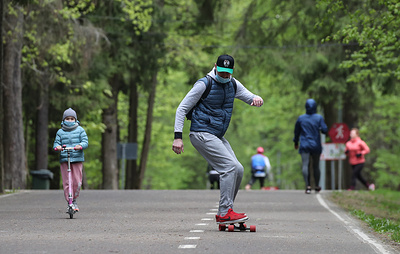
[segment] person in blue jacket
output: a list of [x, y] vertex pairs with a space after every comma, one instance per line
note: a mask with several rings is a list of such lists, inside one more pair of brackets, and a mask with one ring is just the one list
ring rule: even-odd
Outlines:
[[[55, 140], [53, 145], [53, 149], [61, 150], [63, 145], [67, 147], [75, 147], [76, 150], [73, 151], [70, 156], [70, 163], [72, 179], [71, 180], [73, 200], [73, 208], [76, 212], [79, 211], [77, 203], [82, 183], [82, 174], [84, 158], [84, 154], [83, 150], [88, 147], [88, 138], [86, 132], [80, 125], [80, 123], [77, 119], [77, 113], [71, 108], [69, 108], [63, 112], [63, 118], [61, 124], [61, 128], [57, 132]], [[60, 154], [60, 167], [63, 183], [64, 195], [68, 203], [69, 186], [68, 179], [68, 160], [66, 151], [62, 151]]]
[[[319, 166], [320, 156], [322, 152], [322, 148], [320, 136], [320, 132], [324, 134], [328, 133], [328, 129], [323, 117], [316, 113], [317, 109], [317, 104], [314, 99], [308, 99], [305, 104], [306, 110], [306, 114], [299, 116], [296, 122], [294, 132], [294, 136], [293, 140], [295, 149], [298, 149], [302, 159], [302, 171], [303, 175], [306, 185], [306, 189], [305, 194], [311, 194], [310, 176], [309, 172], [310, 158], [311, 157], [314, 174], [315, 185], [315, 190], [317, 193], [322, 189], [319, 185], [320, 177], [320, 171]], [[299, 140], [300, 142], [300, 148], [299, 145]]]

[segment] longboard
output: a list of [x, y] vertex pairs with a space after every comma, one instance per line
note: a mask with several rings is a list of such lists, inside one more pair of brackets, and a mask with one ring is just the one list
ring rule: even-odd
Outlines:
[[225, 222], [227, 223], [221, 222], [219, 224], [219, 231], [226, 231], [227, 228], [228, 230], [228, 232], [241, 231], [245, 231], [256, 232], [256, 227], [255, 225], [251, 225], [249, 228], [245, 223], [247, 221], [242, 221], [238, 222], [233, 222], [235, 223], [229, 222]]

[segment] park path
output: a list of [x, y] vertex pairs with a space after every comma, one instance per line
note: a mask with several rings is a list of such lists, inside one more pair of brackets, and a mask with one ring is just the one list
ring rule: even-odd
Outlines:
[[308, 253], [364, 253], [397, 253], [390, 245], [373, 236], [371, 232], [326, 199], [327, 192], [307, 195], [302, 191], [240, 191], [236, 200], [234, 209], [238, 212], [246, 212], [250, 219], [248, 224], [257, 225], [257, 232], [220, 232], [215, 222], [215, 215], [219, 198], [219, 190], [128, 190], [124, 191], [98, 190], [82, 190], [79, 202], [80, 212], [71, 220], [65, 212], [66, 206], [61, 190], [33, 190], [0, 196], [0, 253], [166, 253]]

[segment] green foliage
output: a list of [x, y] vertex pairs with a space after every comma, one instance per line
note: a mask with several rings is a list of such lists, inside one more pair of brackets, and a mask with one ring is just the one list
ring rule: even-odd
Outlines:
[[[152, 24], [152, 20], [151, 22], [153, 8], [152, 7], [152, 0], [138, 0], [134, 1], [126, 0], [117, 0], [122, 4], [122, 9], [127, 15], [129, 20], [133, 25], [136, 35], [139, 35], [144, 32], [147, 32]], [[121, 20], [125, 21], [128, 20], [124, 18]]]
[[[78, 112], [79, 119], [89, 136], [89, 148], [85, 152], [85, 169], [90, 188], [101, 188], [101, 138], [105, 127], [102, 123], [102, 109], [108, 106], [113, 90], [110, 86], [110, 79], [117, 76], [119, 80], [118, 109], [119, 141], [127, 141], [129, 119], [129, 90], [136, 85], [139, 91], [138, 142], [140, 155], [147, 116], [147, 98], [152, 76], [157, 73], [158, 86], [156, 96], [150, 152], [143, 187], [150, 189], [190, 189], [206, 187], [206, 161], [195, 151], [188, 138], [190, 122], [185, 121], [184, 134], [185, 152], [181, 155], [174, 154], [171, 149], [173, 139], [175, 110], [192, 85], [212, 68], [218, 55], [227, 53], [235, 57], [235, 77], [252, 92], [264, 98], [265, 104], [260, 108], [251, 107], [240, 101], [236, 100], [231, 125], [226, 135], [245, 171], [244, 185], [250, 178], [250, 158], [259, 146], [263, 146], [271, 162], [275, 180], [268, 185], [278, 185], [284, 189], [304, 188], [301, 172], [301, 160], [292, 143], [294, 124], [298, 116], [304, 113], [304, 101], [311, 96], [321, 105], [328, 125], [335, 122], [339, 97], [345, 102], [344, 115], [349, 126], [359, 126], [363, 137], [371, 149], [364, 172], [380, 187], [397, 189], [400, 181], [398, 155], [400, 151], [400, 130], [397, 125], [400, 106], [398, 100], [399, 59], [398, 54], [399, 3], [387, 0], [374, 1], [292, 0], [283, 2], [275, 0], [194, 1], [176, 0], [165, 2], [146, 0], [91, 1], [82, 0], [65, 2], [51, 1], [32, 1], [25, 11], [23, 62], [24, 83], [31, 85], [24, 87], [25, 119], [35, 119], [36, 97], [44, 80], [50, 81], [50, 130], [58, 129], [62, 111], [71, 106]], [[33, 126], [36, 120], [28, 120], [26, 126]], [[51, 157], [50, 167], [59, 162]], [[34, 135], [34, 131], [27, 130], [28, 135]], [[34, 156], [30, 148], [30, 162]]]
[[384, 78], [393, 78], [400, 79], [399, 59], [397, 49], [400, 45], [398, 40], [399, 34], [398, 28], [400, 24], [400, 4], [396, 1], [390, 0], [374, 1], [372, 0], [360, 2], [357, 4], [350, 4], [343, 1], [320, 0], [318, 5], [328, 8], [328, 15], [346, 15], [350, 21], [342, 25], [341, 29], [335, 32], [332, 37], [327, 37], [347, 44], [355, 44], [359, 47], [350, 54], [350, 58], [342, 62], [341, 67], [346, 68], [354, 68], [356, 71], [348, 77], [348, 81], [353, 82], [359, 82], [367, 79]]
[[400, 177], [398, 166], [400, 162], [398, 155], [400, 152], [400, 129], [397, 123], [400, 112], [400, 103], [398, 99], [398, 95], [379, 95], [379, 92], [378, 95], [371, 110], [365, 118], [363, 134], [369, 142], [371, 149], [371, 155], [374, 161], [374, 174], [376, 180], [377, 186], [393, 189], [398, 189], [399, 185]]

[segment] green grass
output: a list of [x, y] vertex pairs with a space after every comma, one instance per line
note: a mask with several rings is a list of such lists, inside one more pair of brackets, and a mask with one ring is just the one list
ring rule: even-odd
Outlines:
[[9, 194], [17, 193], [20, 189], [17, 190], [15, 189], [11, 190], [5, 190], [4, 192], [0, 192], [0, 195]]
[[363, 191], [355, 191], [333, 192], [329, 199], [341, 207], [348, 211], [353, 215], [365, 222], [376, 232], [389, 237], [395, 242], [400, 243], [400, 192], [387, 190], [378, 190], [373, 192]]

